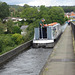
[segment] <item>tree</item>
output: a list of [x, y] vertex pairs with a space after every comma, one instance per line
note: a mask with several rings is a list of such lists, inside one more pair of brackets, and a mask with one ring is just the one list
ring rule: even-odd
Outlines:
[[23, 40], [23, 36], [20, 34], [16, 33], [12, 35], [12, 40], [18, 45], [23, 43], [24, 41]]
[[13, 27], [13, 21], [12, 20], [8, 20], [7, 25], [7, 31], [8, 33], [12, 33]]
[[30, 6], [26, 4], [23, 6], [25, 10], [25, 8], [30, 8]]
[[0, 52], [2, 52], [3, 48], [3, 41], [1, 37], [0, 39]]
[[14, 16], [15, 12], [15, 8], [10, 7], [9, 9], [11, 14], [10, 15], [10, 16]]
[[62, 6], [63, 10], [66, 12], [70, 12], [75, 11], [75, 6]]
[[41, 19], [37, 19], [37, 20], [30, 24], [27, 29], [27, 33], [24, 40], [26, 41], [24, 42], [26, 42], [33, 39], [34, 33], [34, 28], [40, 26], [38, 24], [40, 20]]
[[20, 16], [20, 13], [17, 11], [15, 11], [15, 15], [13, 16], [18, 17]]
[[30, 22], [28, 23], [32, 23], [37, 17], [38, 12], [37, 9], [31, 8], [25, 8], [22, 12], [21, 16], [22, 18], [26, 18], [27, 20], [28, 21]]
[[48, 13], [50, 9], [51, 8], [46, 7], [44, 5], [40, 6], [40, 10], [39, 8], [40, 11], [38, 15], [38, 19], [45, 18], [46, 21], [45, 21], [47, 24], [50, 23], [49, 13]]
[[22, 12], [24, 8], [23, 7], [19, 7], [17, 10], [18, 12]]
[[8, 16], [9, 16], [10, 12], [9, 14], [9, 5], [6, 4], [8, 3], [2, 2], [4, 3], [0, 3], [0, 18], [2, 19]]
[[64, 10], [60, 7], [53, 7], [49, 10], [49, 14], [48, 12], [49, 16], [50, 22], [57, 22], [63, 24], [65, 20], [64, 15]]
[[67, 17], [65, 17], [65, 21], [68, 21], [70, 19]]
[[12, 32], [13, 34], [18, 33], [22, 34], [21, 33], [21, 31], [20, 27], [16, 26], [14, 26]]
[[40, 5], [40, 11], [38, 15], [38, 19], [45, 18], [46, 21], [44, 22], [48, 24], [53, 22], [57, 22], [63, 24], [65, 20], [64, 17], [64, 10], [60, 7], [46, 7], [42, 5], [41, 7]]
[[5, 25], [0, 22], [0, 34], [3, 34], [6, 27], [5, 26]]

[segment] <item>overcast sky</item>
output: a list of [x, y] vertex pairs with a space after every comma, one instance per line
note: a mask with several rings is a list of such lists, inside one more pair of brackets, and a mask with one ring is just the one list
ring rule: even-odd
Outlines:
[[64, 5], [71, 6], [75, 5], [75, 0], [0, 0], [0, 1], [5, 2], [8, 4], [13, 5], [22, 5], [27, 4], [33, 6], [38, 6], [42, 5], [49, 6], [60, 6], [58, 5], [62, 6], [62, 5], [66, 6]]

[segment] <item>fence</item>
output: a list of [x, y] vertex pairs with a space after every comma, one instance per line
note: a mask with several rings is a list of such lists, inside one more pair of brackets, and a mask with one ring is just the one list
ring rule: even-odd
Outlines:
[[74, 38], [75, 41], [75, 25], [72, 21], [71, 23], [72, 31]]

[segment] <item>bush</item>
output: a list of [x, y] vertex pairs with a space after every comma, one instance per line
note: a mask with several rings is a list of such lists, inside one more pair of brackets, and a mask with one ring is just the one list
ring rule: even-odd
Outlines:
[[26, 42], [33, 39], [34, 33], [34, 29], [35, 27], [39, 27], [39, 23], [40, 19], [39, 19], [35, 21], [29, 25], [27, 29], [27, 33], [24, 40]]
[[7, 47], [12, 47], [12, 49], [15, 45], [15, 42], [12, 40], [11, 35], [7, 35], [4, 34], [0, 35], [0, 52], [4, 52], [2, 51], [6, 50]]
[[4, 44], [6, 48], [8, 46], [14, 47], [15, 43], [11, 38], [11, 36], [5, 36], [4, 40], [3, 41]]
[[14, 48], [23, 43], [23, 39], [22, 35], [16, 33], [16, 34], [11, 35], [13, 34], [9, 35], [9, 34], [4, 35], [6, 34], [1, 34], [0, 37], [0, 54], [2, 54], [8, 51], [9, 51]]
[[20, 27], [16, 26], [14, 26], [13, 29], [12, 33], [15, 34], [16, 33], [20, 33], [21, 35], [21, 31]]
[[16, 33], [12, 35], [12, 40], [18, 45], [23, 43], [24, 41], [23, 40], [23, 36], [20, 34], [19, 34]]
[[65, 21], [68, 21], [69, 20], [66, 16], [65, 19]]
[[65, 22], [64, 15], [64, 10], [60, 7], [54, 7], [56, 6], [52, 7], [49, 11], [49, 15], [47, 16], [49, 16], [49, 20], [52, 22], [57, 22], [61, 24], [63, 24]]
[[20, 21], [16, 22], [14, 24], [19, 26], [20, 27], [24, 24]]
[[5, 29], [5, 25], [0, 22], [0, 34], [3, 34]]
[[10, 47], [10, 46], [5, 47], [1, 53], [0, 54], [2, 54], [11, 50], [15, 48], [16, 47], [18, 46], [16, 44], [14, 47]]
[[13, 21], [12, 20], [8, 20], [7, 25], [7, 33], [12, 33], [13, 23]]
[[1, 37], [0, 39], [0, 52], [2, 52], [3, 48], [3, 41]]
[[3, 48], [7, 48], [7, 46], [12, 47], [16, 46], [15, 45], [15, 43], [11, 38], [11, 36], [7, 35], [1, 35], [0, 38], [0, 52], [1, 52], [5, 49]]

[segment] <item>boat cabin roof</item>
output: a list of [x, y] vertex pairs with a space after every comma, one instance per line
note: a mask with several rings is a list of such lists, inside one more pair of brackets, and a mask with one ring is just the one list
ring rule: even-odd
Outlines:
[[53, 23], [43, 25], [47, 27], [49, 26], [52, 26], [59, 25], [59, 23], [55, 22]]

